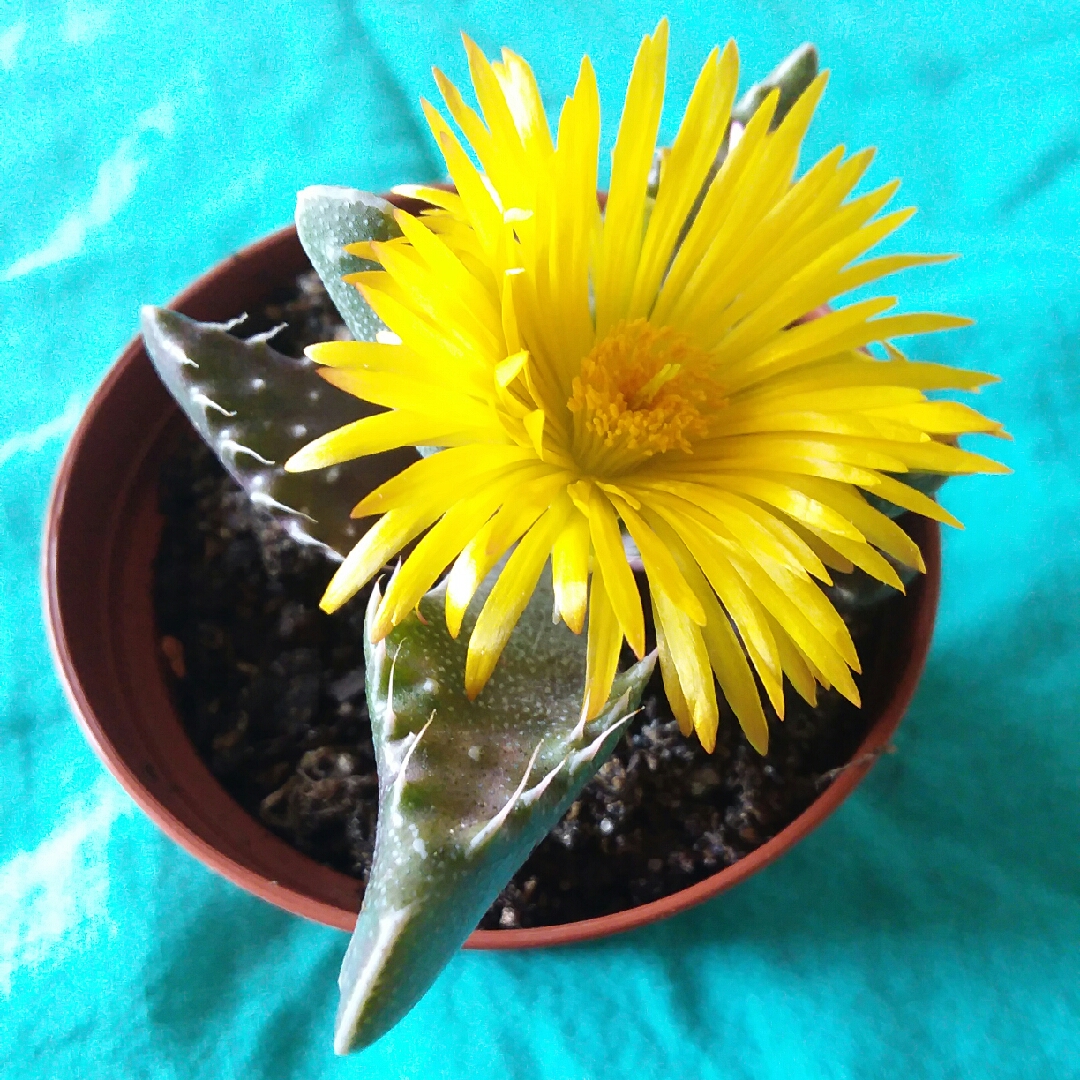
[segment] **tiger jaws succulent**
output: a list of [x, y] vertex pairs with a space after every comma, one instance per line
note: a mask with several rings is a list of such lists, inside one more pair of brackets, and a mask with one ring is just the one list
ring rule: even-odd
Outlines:
[[[856, 568], [894, 590], [923, 568], [919, 549], [892, 518], [902, 509], [958, 525], [927, 493], [926, 478], [1006, 469], [957, 445], [959, 435], [1004, 431], [964, 404], [925, 396], [932, 390], [976, 390], [992, 376], [905, 358], [890, 339], [965, 326], [969, 320], [941, 313], [886, 314], [897, 299], [876, 296], [833, 310], [836, 297], [903, 269], [949, 258], [905, 253], [857, 261], [911, 216], [910, 208], [880, 216], [897, 183], [850, 198], [873, 154], [835, 149], [796, 179], [800, 146], [827, 81], [806, 45], [736, 103], [738, 57], [734, 42], [708, 55], [671, 148], [656, 149], [665, 86], [668, 26], [663, 20], [638, 50], [619, 127], [605, 210], [597, 202], [600, 97], [587, 56], [552, 137], [531, 68], [509, 50], [493, 63], [465, 38], [478, 113], [438, 70], [435, 81], [464, 142], [434, 106], [422, 103], [455, 189], [413, 186], [397, 189], [427, 206], [414, 215], [353, 189], [317, 187], [299, 193], [296, 222], [301, 241], [355, 339], [311, 346], [306, 363], [279, 357], [265, 338], [245, 342], [155, 308], [143, 312], [146, 344], [166, 383], [251, 496], [339, 561], [322, 602], [332, 612], [400, 557], [372, 592], [366, 620], [367, 691], [379, 771], [379, 822], [372, 874], [343, 969], [334, 1049], [343, 1054], [378, 1039], [417, 1002], [502, 887], [612, 750], [657, 659], [679, 727], [711, 750], [725, 701], [758, 751], [768, 747], [767, 705], [782, 720], [786, 685], [813, 704], [818, 687], [833, 687], [857, 705], [859, 660], [845, 624], [822, 589]], [[646, 620], [629, 549], [646, 577], [658, 649], [646, 656]], [[618, 672], [624, 642], [639, 662]], [[346, 394], [367, 403], [345, 417]], [[365, 477], [341, 472], [368, 458]]]

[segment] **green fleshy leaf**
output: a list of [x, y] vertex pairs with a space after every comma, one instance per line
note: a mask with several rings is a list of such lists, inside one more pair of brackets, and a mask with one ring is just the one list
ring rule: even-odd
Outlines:
[[244, 341], [232, 336], [223, 325], [199, 323], [173, 311], [147, 306], [141, 310], [141, 327], [147, 350], [160, 377], [192, 423], [255, 504], [281, 521], [295, 540], [323, 545], [331, 556], [344, 556], [362, 535], [366, 525], [349, 518], [353, 505], [416, 458], [410, 450], [382, 454], [308, 473], [285, 473], [283, 463], [296, 451], [315, 438], [377, 410], [320, 379], [313, 361], [286, 357], [272, 349], [263, 335]]
[[346, 253], [344, 245], [364, 241], [384, 241], [400, 235], [400, 230], [393, 218], [393, 207], [384, 200], [372, 194], [345, 187], [313, 186], [298, 192], [295, 222], [301, 244], [355, 340], [372, 341], [385, 326], [355, 287], [342, 281], [344, 275], [378, 268], [377, 264]]
[[732, 120], [746, 125], [771, 91], [777, 88], [780, 92], [777, 108], [769, 129], [775, 130], [786, 116], [797, 100], [817, 76], [819, 63], [816, 47], [810, 43], [804, 43], [787, 56], [770, 74], [746, 91], [732, 109]]
[[[475, 597], [458, 640], [450, 638], [444, 619], [445, 586], [430, 591], [413, 614], [379, 644], [367, 644], [367, 692], [380, 780], [379, 822], [372, 870], [360, 916], [341, 970], [335, 1049], [340, 1054], [369, 1045], [396, 1024], [419, 1000], [465, 940], [500, 891], [613, 750], [653, 669], [652, 655], [618, 676], [605, 712], [585, 726], [579, 723], [585, 672], [585, 639], [551, 620], [553, 594], [546, 572], [510, 639], [489, 684], [473, 703], [466, 699], [463, 684], [467, 643], [484, 596]], [[369, 625], [380, 595], [374, 590], [368, 612]]]

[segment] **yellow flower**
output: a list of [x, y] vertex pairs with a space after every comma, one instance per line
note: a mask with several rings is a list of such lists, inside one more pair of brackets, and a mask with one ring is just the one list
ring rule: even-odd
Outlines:
[[845, 625], [816, 583], [853, 566], [902, 589], [889, 557], [922, 570], [920, 551], [897, 524], [867, 504], [859, 488], [936, 520], [959, 524], [934, 501], [889, 475], [915, 470], [949, 474], [1008, 471], [992, 461], [955, 447], [954, 435], [1003, 432], [963, 404], [926, 399], [923, 390], [976, 389], [993, 377], [907, 359], [886, 343], [887, 359], [872, 357], [864, 347], [893, 337], [965, 326], [969, 320], [939, 313], [882, 316], [896, 298], [870, 298], [805, 322], [802, 317], [839, 295], [908, 266], [941, 261], [943, 256], [901, 255], [855, 261], [910, 217], [910, 208], [877, 218], [897, 183], [845, 202], [873, 156], [835, 149], [795, 181], [800, 145], [827, 78], [819, 76], [774, 131], [775, 91], [752, 118], [716, 176], [680, 245], [680, 236], [728, 128], [739, 66], [734, 42], [708, 56], [652, 200], [646, 191], [663, 101], [668, 31], [664, 20], [638, 51], [616, 142], [605, 214], [596, 199], [600, 109], [593, 69], [586, 56], [553, 143], [531, 68], [510, 51], [494, 64], [465, 39], [481, 117], [437, 70], [438, 89], [480, 164], [478, 169], [441, 114], [422, 103], [457, 191], [405, 188], [435, 207], [419, 217], [397, 212], [401, 238], [349, 248], [383, 267], [351, 278], [392, 333], [373, 343], [330, 342], [309, 349], [331, 383], [390, 410], [335, 431], [299, 451], [288, 467], [311, 469], [409, 444], [444, 447], [384, 484], [355, 507], [354, 516], [382, 515], [340, 566], [322, 600], [326, 611], [342, 605], [409, 542], [424, 534], [389, 584], [373, 619], [376, 640], [405, 618], [449, 565], [445, 620], [455, 637], [480, 581], [513, 549], [481, 610], [470, 640], [464, 683], [470, 696], [480, 693], [549, 559], [558, 616], [577, 634], [588, 624], [583, 716], [591, 719], [607, 699], [624, 637], [638, 657], [645, 652], [645, 618], [621, 531], [633, 538], [647, 572], [664, 683], [679, 724], [712, 750], [719, 717], [714, 677], [753, 745], [764, 752], [769, 735], [758, 685], [782, 719], [785, 677], [811, 703], [819, 683], [858, 703], [858, 657]]

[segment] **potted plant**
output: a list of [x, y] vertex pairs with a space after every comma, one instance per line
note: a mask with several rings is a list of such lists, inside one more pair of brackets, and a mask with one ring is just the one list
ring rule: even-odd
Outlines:
[[[910, 215], [906, 210], [875, 219], [896, 185], [844, 202], [870, 160], [834, 151], [793, 183], [799, 146], [826, 81], [805, 48], [734, 106], [738, 59], [733, 43], [707, 59], [673, 147], [654, 154], [664, 83], [667, 29], [664, 21], [643, 43], [630, 80], [604, 213], [595, 199], [599, 105], [587, 57], [553, 141], [529, 67], [511, 52], [492, 65], [466, 40], [481, 117], [438, 72], [439, 87], [479, 166], [435, 108], [424, 106], [455, 188], [404, 188], [398, 205], [348, 189], [309, 189], [298, 198], [298, 236], [353, 337], [307, 348], [322, 377], [276, 354], [266, 333], [241, 342], [223, 327], [156, 308], [143, 312], [143, 338], [163, 381], [256, 505], [277, 515], [293, 539], [339, 558], [321, 605], [332, 612], [366, 589], [366, 694], [378, 771], [378, 829], [370, 878], [345, 962], [335, 1047], [342, 1053], [377, 1039], [415, 1003], [517, 868], [614, 750], [658, 661], [668, 708], [684, 735], [712, 751], [728, 708], [753, 750], [763, 754], [794, 693], [813, 707], [821, 687], [858, 705], [860, 658], [840, 608], [855, 608], [872, 578], [895, 590], [936, 564], [936, 534], [923, 530], [923, 547], [894, 520], [901, 511], [953, 521], [927, 494], [924, 478], [1002, 468], [955, 445], [961, 433], [1001, 434], [1000, 426], [959, 403], [927, 399], [923, 391], [979, 388], [989, 376], [905, 359], [889, 338], [962, 326], [967, 320], [936, 314], [881, 316], [895, 301], [877, 298], [830, 311], [832, 298], [897, 270], [941, 259], [910, 254], [855, 261]], [[907, 663], [892, 666], [876, 749], [896, 724], [920, 667], [936, 595], [931, 587], [906, 627]], [[212, 861], [214, 850], [148, 797], [159, 819]], [[60, 526], [46, 548], [50, 580], [63, 577]], [[384, 410], [349, 414], [326, 384]], [[76, 487], [66, 463], [54, 505], [60, 519]], [[113, 743], [103, 749], [115, 770], [146, 793]], [[70, 680], [77, 707], [93, 713], [82, 682]], [[77, 666], [58, 633], [57, 655], [70, 675]], [[131, 709], [131, 679], [114, 695]]]

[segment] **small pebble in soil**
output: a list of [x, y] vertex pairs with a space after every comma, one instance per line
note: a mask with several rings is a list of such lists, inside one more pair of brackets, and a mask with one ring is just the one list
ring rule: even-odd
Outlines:
[[[241, 805], [306, 855], [364, 881], [370, 869], [377, 814], [377, 778], [365, 697], [362, 635], [366, 597], [360, 596], [330, 617], [317, 604], [333, 568], [315, 549], [298, 545], [239, 491], [208, 449], [193, 435], [180, 440], [161, 477], [161, 507], [165, 521], [156, 568], [155, 597], [162, 655], [174, 678], [177, 709], [198, 753]], [[869, 715], [824, 692], [813, 710], [788, 689], [788, 716], [782, 724], [773, 720], [769, 755], [756, 755], [725, 707], [714, 755], [678, 732], [657, 674], [646, 689], [641, 710], [612, 756], [505, 888], [480, 924], [489, 929], [541, 926], [597, 917], [661, 898], [726, 868], [773, 836], [805, 809], [849, 759], [865, 735]], [[295, 297], [280, 298], [242, 328], [249, 334], [286, 321], [274, 346], [297, 356], [311, 342], [345, 335], [317, 277], [301, 277]], [[892, 605], [887, 603], [848, 619], [868, 672], [872, 672]]]

